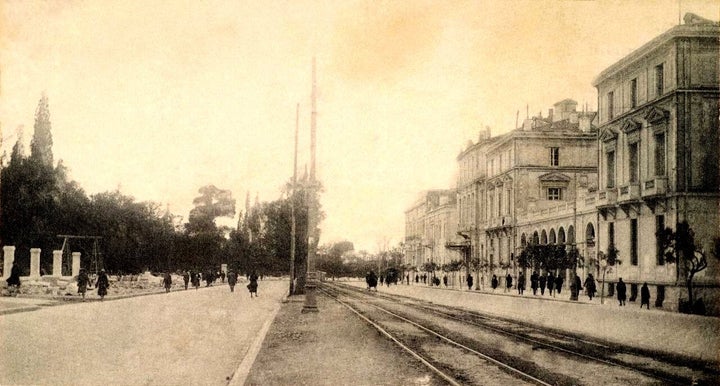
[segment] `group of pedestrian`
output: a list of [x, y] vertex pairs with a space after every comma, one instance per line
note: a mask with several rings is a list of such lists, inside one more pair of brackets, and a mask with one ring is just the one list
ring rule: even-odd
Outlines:
[[[98, 295], [102, 301], [107, 294], [107, 291], [110, 285], [109, 279], [104, 269], [101, 269], [99, 273], [96, 281], [94, 286], [97, 290]], [[78, 275], [77, 280], [78, 293], [82, 295], [83, 301], [85, 300], [87, 290], [91, 285], [91, 280], [87, 272], [84, 268], [81, 268]]]

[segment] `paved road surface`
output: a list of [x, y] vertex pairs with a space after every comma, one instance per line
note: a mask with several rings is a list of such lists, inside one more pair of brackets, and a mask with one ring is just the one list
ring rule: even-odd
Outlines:
[[238, 367], [264, 323], [274, 312], [287, 287], [286, 281], [260, 281], [259, 298], [251, 299], [245, 287], [240, 284], [232, 294], [226, 284], [206, 289], [184, 291], [112, 301], [71, 304], [0, 316], [0, 384], [47, 384], [60, 385], [103, 384], [128, 385], [185, 384], [225, 385]]

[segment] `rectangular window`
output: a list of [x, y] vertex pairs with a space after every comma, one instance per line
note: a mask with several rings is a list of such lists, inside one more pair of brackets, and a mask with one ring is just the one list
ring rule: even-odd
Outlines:
[[606, 183], [607, 188], [613, 188], [615, 185], [615, 152], [611, 151], [606, 153], [606, 171], [607, 185]]
[[561, 195], [562, 191], [561, 188], [548, 188], [547, 191], [547, 199], [550, 200], [560, 200], [562, 199]]
[[637, 78], [631, 80], [630, 85], [630, 100], [631, 108], [633, 108], [637, 107], [637, 90], [638, 92], [637, 83]]
[[506, 199], [506, 215], [510, 215], [511, 205], [511, 191], [509, 190], [507, 190]]
[[638, 265], [638, 234], [637, 219], [631, 219], [630, 222], [630, 263], [634, 266]]
[[557, 147], [551, 147], [550, 150], [550, 166], [559, 166], [559, 148]]
[[608, 222], [608, 246], [612, 245], [614, 246], [615, 245], [615, 241], [614, 236], [615, 236], [614, 227], [614, 222]]
[[638, 149], [640, 143], [636, 142], [629, 145], [629, 175], [631, 183], [637, 183], [639, 180], [639, 153]]
[[665, 176], [665, 133], [659, 133], [655, 135], [655, 176]]
[[664, 92], [664, 68], [663, 63], [659, 65], [655, 66], [655, 79], [656, 93], [656, 97], [660, 97]]
[[664, 265], [664, 252], [662, 247], [662, 243], [661, 232], [663, 232], [665, 228], [665, 220], [664, 215], [657, 215], [656, 218], [656, 261], [657, 265]]
[[614, 92], [610, 91], [607, 95], [608, 120], [613, 119], [614, 115]]

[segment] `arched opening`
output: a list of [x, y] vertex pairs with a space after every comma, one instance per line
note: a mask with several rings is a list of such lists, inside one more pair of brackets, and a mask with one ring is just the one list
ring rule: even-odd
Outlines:
[[523, 249], [525, 248], [527, 244], [526, 235], [523, 233], [520, 240], [521, 246]]
[[540, 243], [544, 245], [547, 244], [548, 239], [547, 238], [547, 234], [545, 230], [544, 229], [541, 231], [540, 242]]
[[595, 242], [595, 232], [594, 227], [592, 223], [588, 223], [586, 229], [586, 244], [590, 247], [594, 246]]
[[551, 228], [550, 232], [549, 233], [549, 243], [552, 244], [556, 244], [556, 235], [555, 230]]
[[558, 242], [559, 244], [563, 244], [566, 242], [566, 238], [565, 231], [563, 227], [560, 227], [558, 231]]
[[537, 231], [536, 230], [533, 234], [532, 240], [532, 244], [536, 245], [539, 244], [539, 236]]
[[567, 242], [569, 244], [574, 244], [575, 242], [575, 231], [573, 226], [572, 225], [568, 227]]

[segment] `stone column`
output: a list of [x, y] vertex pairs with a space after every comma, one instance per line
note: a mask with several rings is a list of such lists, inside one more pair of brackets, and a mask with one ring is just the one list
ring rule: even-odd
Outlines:
[[53, 267], [52, 276], [57, 277], [61, 277], [62, 275], [62, 255], [63, 251], [61, 250], [54, 250], [53, 253]]
[[3, 278], [7, 278], [10, 276], [12, 267], [14, 260], [15, 246], [3, 246], [3, 258], [4, 262], [3, 267]]
[[29, 278], [40, 278], [40, 262], [41, 248], [30, 248], [30, 271]]
[[72, 252], [72, 271], [71, 276], [74, 277], [78, 275], [80, 270], [80, 261], [81, 253], [79, 252]]

